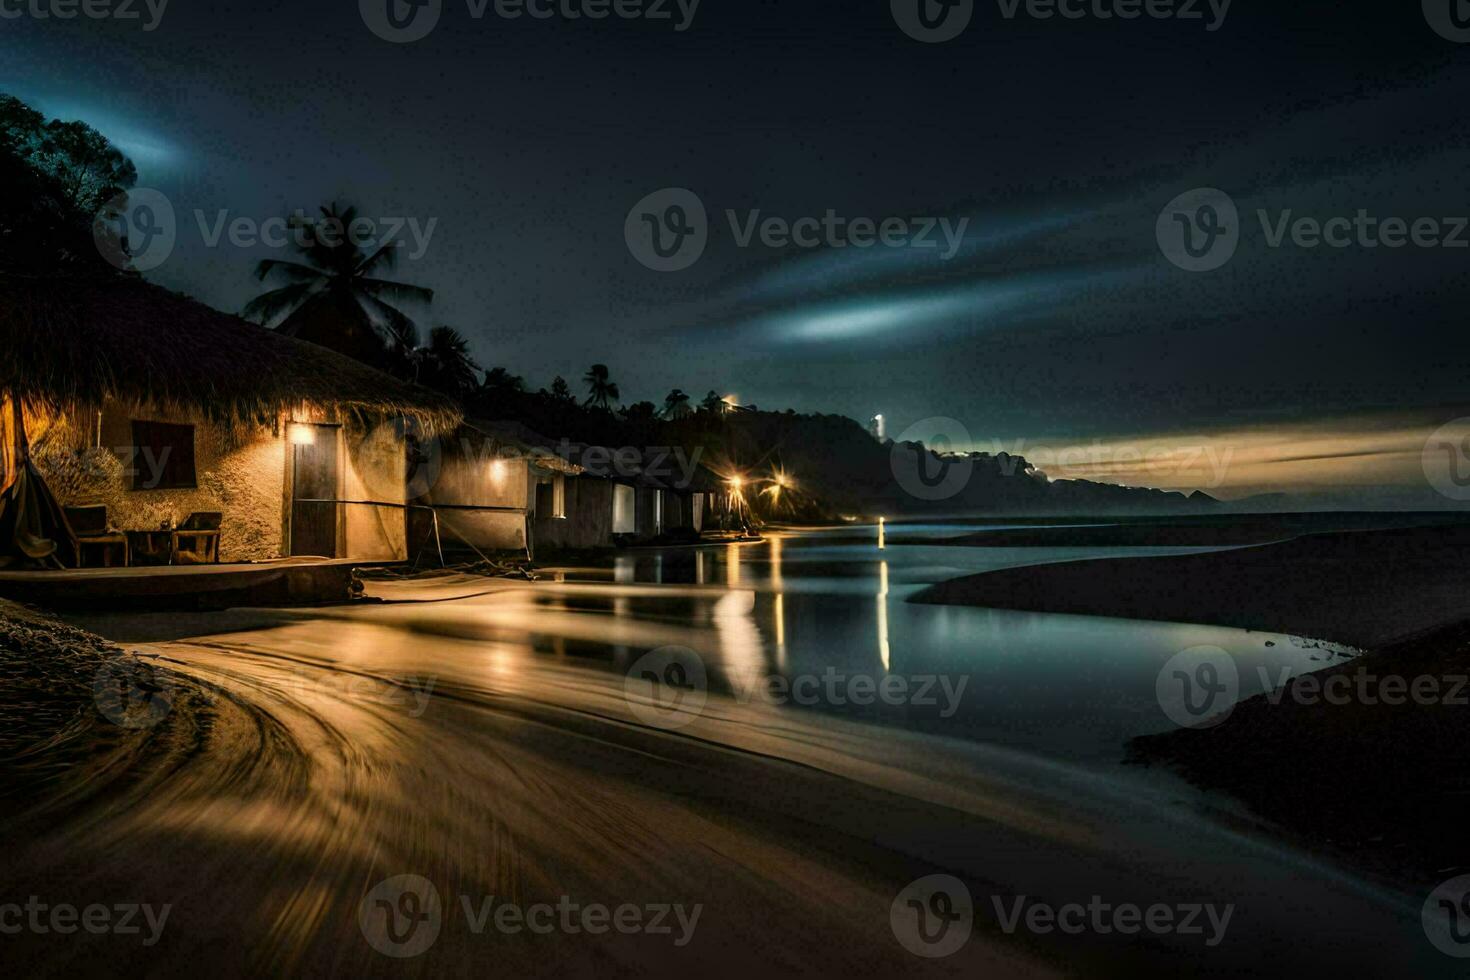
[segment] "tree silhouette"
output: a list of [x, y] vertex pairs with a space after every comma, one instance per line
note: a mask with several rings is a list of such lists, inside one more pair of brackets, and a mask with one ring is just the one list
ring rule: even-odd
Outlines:
[[430, 331], [428, 344], [414, 352], [419, 382], [455, 397], [464, 397], [475, 389], [479, 367], [470, 354], [468, 341], [460, 332], [450, 326], [437, 326]]
[[584, 404], [610, 410], [611, 405], [620, 400], [620, 392], [617, 384], [610, 381], [610, 375], [608, 367], [602, 364], [594, 364], [584, 377], [584, 382], [588, 385], [589, 396]]
[[550, 393], [553, 398], [559, 401], [571, 402], [575, 400], [567, 381], [559, 375], [554, 378], [551, 386]]
[[700, 406], [701, 410], [716, 415], [723, 415], [726, 411], [728, 406], [723, 397], [719, 395], [716, 391], [711, 390], [703, 399]]
[[381, 272], [394, 268], [398, 243], [385, 244], [368, 252], [347, 232], [358, 218], [356, 207], [340, 209], [336, 203], [320, 208], [321, 218], [311, 219], [300, 213], [288, 219], [301, 261], [270, 259], [259, 262], [254, 273], [260, 282], [274, 276], [286, 284], [256, 297], [245, 307], [244, 315], [265, 325], [284, 317], [276, 328], [285, 334], [307, 340], [370, 363], [401, 363], [418, 345], [418, 330], [412, 319], [395, 305], [405, 301], [432, 302], [433, 292], [427, 288], [380, 278]]
[[486, 373], [482, 387], [488, 392], [496, 394], [518, 394], [524, 392], [525, 388], [524, 379], [520, 376], [512, 375], [505, 367], [495, 367]]
[[658, 409], [651, 401], [641, 401], [625, 407], [620, 413], [624, 421], [630, 423], [647, 423], [656, 422], [658, 415]]
[[668, 419], [676, 419], [688, 416], [692, 411], [690, 405], [691, 397], [680, 389], [675, 388], [667, 395], [664, 403], [663, 412], [664, 417]]

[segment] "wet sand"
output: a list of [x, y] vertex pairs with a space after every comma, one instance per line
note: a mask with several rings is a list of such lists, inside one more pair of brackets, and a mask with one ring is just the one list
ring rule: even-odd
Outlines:
[[[113, 777], [87, 799], [39, 800], [7, 822], [9, 889], [59, 902], [136, 901], [173, 904], [168, 930], [153, 948], [92, 935], [7, 937], [7, 960], [28, 975], [139, 973], [418, 975], [792, 975], [913, 976], [1150, 975], [1186, 965], [1193, 976], [1233, 976], [1269, 963], [1273, 972], [1318, 968], [1431, 975], [1445, 965], [1420, 932], [1417, 898], [1346, 875], [1139, 784], [980, 745], [714, 697], [677, 729], [649, 722], [622, 683], [629, 662], [604, 671], [518, 639], [531, 623], [554, 633], [564, 619], [609, 634], [613, 621], [568, 611], [558, 618], [526, 603], [527, 586], [438, 604], [421, 583], [384, 583], [390, 605], [266, 614], [274, 624], [131, 645], [162, 660], [176, 676], [172, 710], [148, 729], [157, 752], [103, 757], [92, 764]], [[1018, 895], [1051, 902], [1231, 903], [1237, 906], [1226, 943], [1205, 949], [1199, 936], [1005, 935], [990, 902]], [[459, 895], [529, 902], [676, 903], [704, 908], [692, 941], [677, 947], [669, 936], [474, 934], [457, 908]], [[907, 882], [938, 871], [962, 877], [976, 898], [976, 936], [948, 959], [920, 960], [894, 941], [889, 908]], [[357, 922], [360, 903], [379, 880], [398, 874], [424, 875], [446, 900], [441, 933], [432, 947], [416, 959], [390, 960], [367, 944]], [[649, 621], [633, 646], [649, 647], [669, 627]]]
[[[1470, 868], [1470, 852], [1465, 848], [1461, 804], [1470, 779], [1470, 759], [1459, 749], [1470, 735], [1470, 623], [1461, 623], [1368, 653], [1357, 660], [1313, 674], [1309, 682], [1293, 681], [1273, 699], [1262, 695], [1236, 704], [1225, 721], [1210, 728], [1178, 730], [1134, 739], [1131, 746], [1134, 761], [1167, 765], [1202, 787], [1231, 794], [1299, 838], [1340, 859], [1384, 873], [1434, 883]], [[1426, 697], [1412, 695], [1416, 682]]]

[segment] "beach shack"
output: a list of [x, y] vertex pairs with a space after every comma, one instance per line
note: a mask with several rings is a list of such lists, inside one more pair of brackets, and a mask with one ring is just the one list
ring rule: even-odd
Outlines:
[[131, 276], [71, 280], [0, 277], [0, 520], [0, 561], [12, 567], [115, 567], [259, 562], [289, 557], [391, 561], [407, 557], [408, 451], [412, 442], [458, 426], [459, 412], [447, 399], [313, 344], [295, 340]]
[[[691, 474], [657, 451], [631, 447], [615, 448], [545, 438], [518, 421], [474, 421], [437, 446], [426, 461], [424, 485], [413, 497], [415, 502], [435, 511], [444, 549], [467, 545], [482, 552], [526, 549], [532, 553], [597, 550], [632, 544], [698, 540], [714, 477], [700, 466]], [[415, 542], [424, 542], [431, 530], [427, 513], [415, 511]]]

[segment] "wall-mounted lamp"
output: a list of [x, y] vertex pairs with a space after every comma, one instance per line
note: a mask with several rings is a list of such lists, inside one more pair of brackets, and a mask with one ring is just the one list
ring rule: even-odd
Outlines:
[[498, 483], [502, 481], [505, 475], [506, 469], [504, 461], [498, 459], [490, 461], [489, 468], [489, 475], [492, 482]]
[[291, 444], [299, 446], [307, 446], [314, 445], [316, 441], [316, 434], [314, 426], [301, 423], [291, 423], [288, 428], [288, 436]]

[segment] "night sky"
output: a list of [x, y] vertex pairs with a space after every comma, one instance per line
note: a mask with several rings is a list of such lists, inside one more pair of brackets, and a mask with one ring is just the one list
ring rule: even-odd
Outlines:
[[[438, 298], [417, 320], [461, 328], [484, 366], [505, 365], [538, 388], [606, 361], [627, 401], [714, 389], [769, 408], [888, 416], [890, 437], [935, 416], [957, 419], [980, 449], [1164, 439], [1232, 447], [1237, 463], [1222, 493], [1424, 482], [1419, 455], [1430, 430], [1470, 412], [1466, 295], [1470, 248], [1270, 247], [1256, 209], [1270, 217], [1443, 219], [1470, 214], [1466, 183], [1470, 49], [1432, 31], [1419, 4], [1236, 2], [1214, 31], [1206, 2], [1199, 20], [1006, 17], [998, 0], [979, 0], [967, 31], [948, 43], [920, 44], [900, 30], [886, 0], [703, 0], [686, 31], [671, 21], [472, 18], [464, 0], [446, 0], [438, 27], [423, 41], [392, 45], [370, 32], [354, 0], [171, 0], [155, 31], [119, 20], [0, 19], [0, 87], [53, 116], [87, 119], [133, 156], [143, 185], [166, 193], [179, 213], [178, 249], [149, 278], [235, 312], [260, 290], [250, 270], [273, 250], [206, 246], [193, 212], [261, 220], [340, 198], [375, 216], [438, 220], [424, 255], [401, 263], [396, 277], [434, 288]], [[969, 219], [964, 240], [948, 261], [940, 249], [739, 247], [724, 214], [768, 216]], [[639, 199], [666, 186], [688, 188], [707, 206], [712, 230], [704, 257], [683, 272], [655, 273], [636, 261], [624, 240], [624, 222]], [[1162, 255], [1154, 227], [1170, 199], [1199, 186], [1223, 189], [1239, 208], [1239, 251], [1223, 268], [1195, 274]]]

